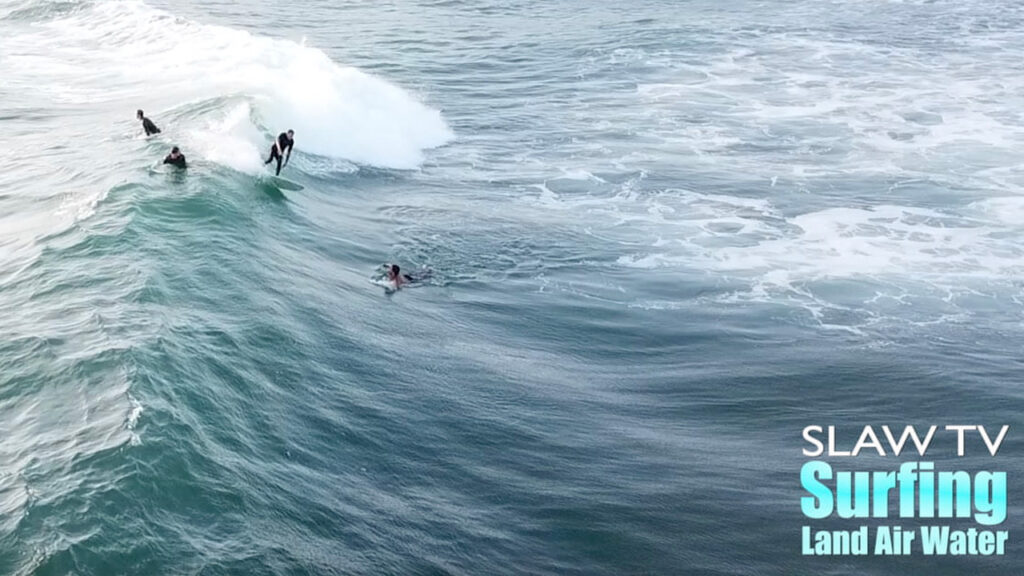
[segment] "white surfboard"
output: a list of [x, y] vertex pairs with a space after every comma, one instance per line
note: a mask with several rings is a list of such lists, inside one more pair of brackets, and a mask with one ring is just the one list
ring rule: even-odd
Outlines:
[[265, 177], [265, 180], [281, 190], [296, 191], [300, 191], [305, 188], [301, 185], [290, 181], [280, 177], [271, 175]]

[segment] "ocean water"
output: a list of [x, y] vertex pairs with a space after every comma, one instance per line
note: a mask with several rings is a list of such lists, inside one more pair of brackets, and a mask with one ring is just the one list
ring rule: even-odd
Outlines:
[[[415, 0], [278, 3], [224, 1], [0, 0], [0, 436], [0, 575], [219, 574], [1016, 574], [1024, 572], [1020, 426], [1024, 400], [1024, 3], [1008, 0], [636, 0]], [[802, 428], [836, 424], [848, 448], [863, 425], [1011, 424], [999, 456], [941, 454], [938, 465], [1008, 471], [1008, 554], [990, 557], [811, 558], [800, 555]], [[283, 193], [266, 181], [261, 160], [276, 132], [295, 129], [297, 149], [283, 175], [305, 188]], [[423, 286], [387, 293], [377, 277], [385, 262], [434, 271]], [[158, 164], [172, 144], [181, 146], [191, 165], [183, 175]], [[146, 140], [133, 113], [142, 107], [164, 132]]]

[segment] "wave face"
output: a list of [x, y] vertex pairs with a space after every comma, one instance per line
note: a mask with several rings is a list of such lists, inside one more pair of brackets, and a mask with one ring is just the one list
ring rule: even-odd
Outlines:
[[[0, 575], [219, 574], [763, 574], [815, 572], [798, 553], [800, 429], [812, 424], [859, 431], [864, 424], [1014, 424], [1024, 411], [1019, 364], [1024, 331], [1024, 164], [1024, 4], [1015, 0], [635, 0], [350, 0], [80, 1], [0, 0], [0, 469]], [[1020, 556], [974, 557], [829, 564], [835, 574], [1024, 574]], [[283, 176], [305, 188], [281, 192], [267, 177], [263, 159], [275, 134], [294, 128], [298, 147]], [[1024, 461], [975, 455], [936, 457], [936, 469], [993, 469], [1024, 478]], [[433, 273], [419, 286], [385, 294], [378, 273], [387, 262]], [[188, 171], [167, 171], [159, 162], [173, 144], [184, 148]], [[144, 108], [164, 132], [146, 139], [133, 115]], [[1002, 528], [1020, 534], [1024, 519], [1011, 513]]]

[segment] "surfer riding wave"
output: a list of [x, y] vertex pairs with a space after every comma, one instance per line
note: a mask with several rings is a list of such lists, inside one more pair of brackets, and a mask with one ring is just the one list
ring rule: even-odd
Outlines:
[[290, 129], [280, 134], [274, 142], [271, 148], [269, 157], [264, 164], [269, 164], [276, 159], [277, 163], [275, 175], [279, 176], [282, 168], [282, 157], [284, 154], [284, 166], [287, 166], [294, 143], [294, 131]]

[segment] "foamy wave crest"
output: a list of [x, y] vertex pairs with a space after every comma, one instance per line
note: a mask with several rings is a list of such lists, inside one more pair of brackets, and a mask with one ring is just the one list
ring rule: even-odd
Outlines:
[[[208, 130], [211, 138], [222, 138], [220, 143], [200, 143], [198, 153], [208, 159], [249, 171], [277, 132], [294, 129], [298, 151], [387, 168], [410, 169], [422, 163], [424, 150], [445, 144], [454, 137], [438, 110], [429, 108], [404, 89], [356, 69], [335, 64], [323, 51], [291, 41], [266, 38], [222, 26], [204, 25], [177, 18], [139, 2], [103, 2], [54, 21], [42, 23], [29, 32], [6, 42], [15, 79], [31, 83], [40, 96], [59, 102], [109, 102], [123, 104], [128, 119], [139, 106], [162, 122], [185, 122], [187, 104], [235, 96], [247, 97], [253, 106], [249, 113], [211, 109], [208, 119], [189, 118], [184, 131]], [[238, 150], [254, 152], [249, 160], [240, 160]], [[252, 129], [239, 125], [239, 121], [252, 121]], [[174, 125], [164, 131], [175, 135]]]
[[303, 149], [320, 155], [343, 158], [361, 163], [397, 168], [413, 168], [422, 162], [422, 151], [448, 142], [452, 137], [439, 112], [426, 108], [401, 88], [353, 68], [340, 68], [321, 52], [307, 48], [299, 48], [300, 56], [287, 66], [271, 85], [273, 93], [263, 109], [267, 119], [275, 126], [286, 126], [294, 129]]
[[973, 278], [992, 280], [1018, 277], [1022, 272], [1019, 223], [1024, 217], [1024, 204], [1017, 198], [997, 198], [973, 203], [960, 214], [913, 206], [881, 205], [866, 207], [833, 207], [786, 217], [765, 200], [703, 194], [683, 191], [669, 192], [648, 200], [640, 206], [620, 205], [616, 217], [630, 225], [631, 241], [646, 235], [650, 249], [621, 256], [617, 264], [635, 268], [694, 267], [731, 276], [747, 276], [775, 284], [823, 279], [912, 275], [916, 279], [942, 281]]
[[249, 103], [243, 102], [228, 109], [223, 117], [209, 120], [201, 127], [189, 131], [184, 141], [188, 148], [207, 160], [247, 173], [254, 174], [263, 169], [260, 149], [255, 143], [261, 139], [262, 135], [252, 122], [252, 111]]

